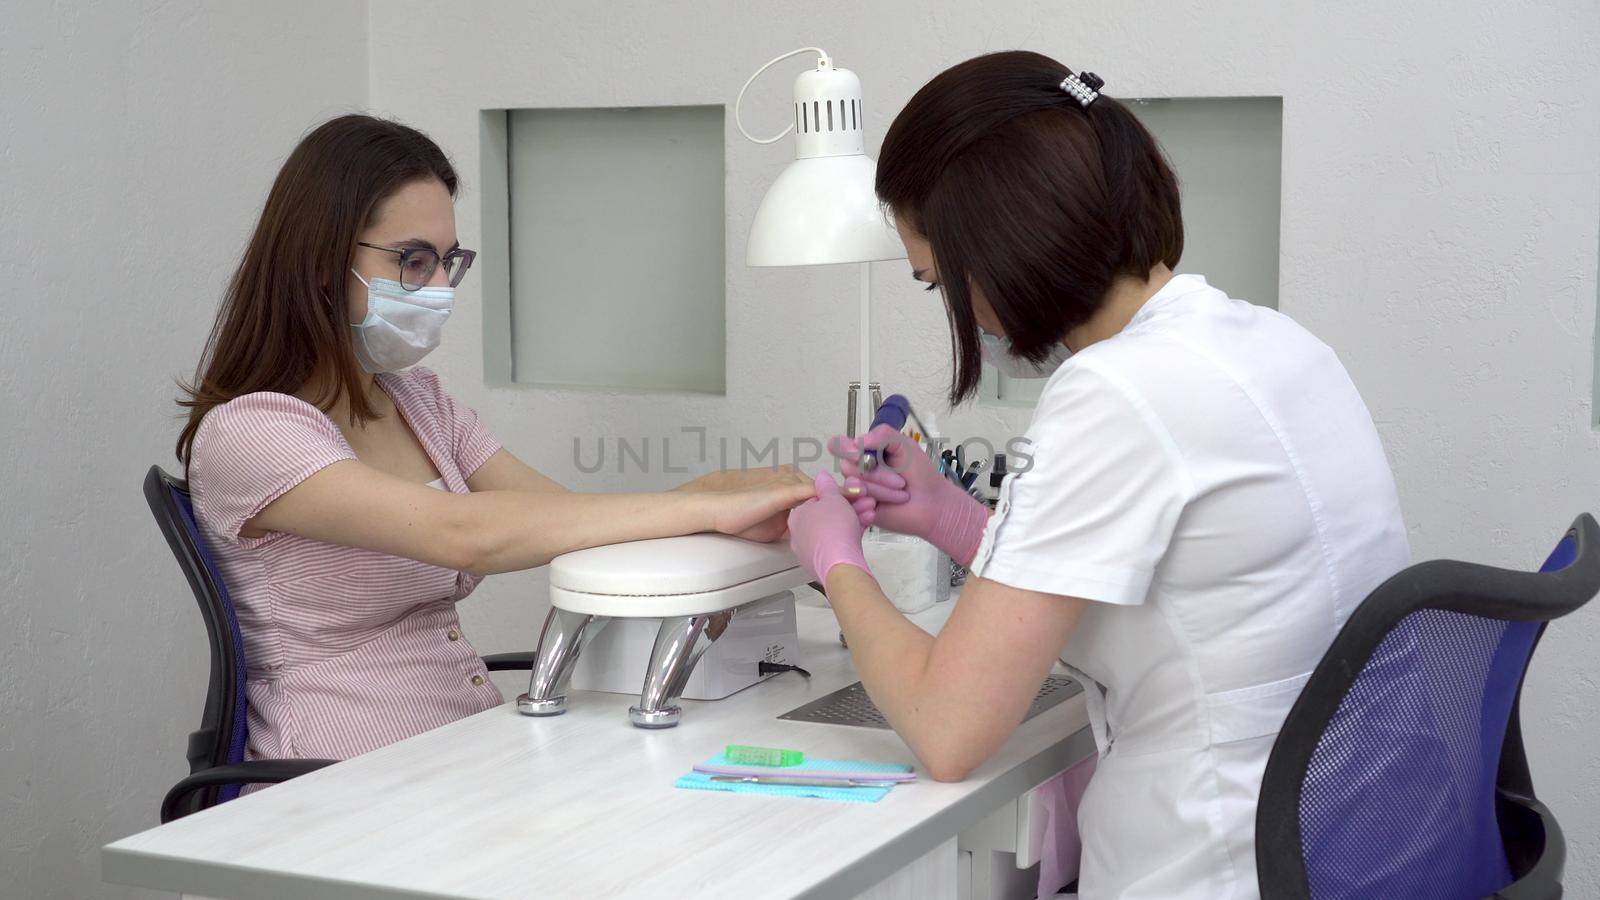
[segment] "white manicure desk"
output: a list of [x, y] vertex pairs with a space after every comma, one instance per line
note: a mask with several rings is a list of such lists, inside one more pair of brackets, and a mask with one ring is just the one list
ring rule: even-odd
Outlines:
[[[674, 789], [673, 780], [729, 743], [800, 749], [810, 757], [916, 763], [905, 744], [891, 731], [781, 720], [776, 716], [857, 680], [831, 612], [803, 604], [798, 611], [800, 659], [811, 679], [787, 672], [718, 701], [684, 701], [681, 725], [648, 731], [627, 723], [632, 696], [574, 691], [566, 714], [540, 719], [519, 714], [514, 702], [111, 844], [102, 850], [102, 877], [109, 882], [228, 900], [435, 897], [469, 898], [980, 898], [1020, 890], [1029, 873], [1016, 870], [1009, 852], [1038, 837], [1039, 817], [1024, 794], [1094, 751], [1080, 694], [1026, 721], [1000, 752], [960, 784], [926, 780], [896, 788], [875, 804]], [[912, 618], [931, 632], [947, 617], [953, 600]]]

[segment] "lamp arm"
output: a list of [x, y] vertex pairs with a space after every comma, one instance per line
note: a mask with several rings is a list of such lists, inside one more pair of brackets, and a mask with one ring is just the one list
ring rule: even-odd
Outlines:
[[781, 61], [804, 53], [812, 52], [818, 55], [820, 64], [831, 66], [831, 59], [825, 51], [816, 47], [804, 47], [784, 54], [769, 61], [752, 74], [740, 89], [735, 106], [736, 125], [744, 137], [755, 143], [764, 145], [778, 142], [796, 128], [792, 122], [776, 136], [766, 139], [760, 139], [753, 136], [743, 126], [740, 111], [742, 99], [750, 85], [766, 70]]

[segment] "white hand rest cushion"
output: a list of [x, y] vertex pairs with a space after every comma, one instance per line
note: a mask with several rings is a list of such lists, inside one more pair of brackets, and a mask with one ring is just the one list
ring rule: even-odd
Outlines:
[[785, 542], [765, 544], [717, 534], [700, 534], [616, 544], [565, 553], [550, 563], [550, 592], [552, 605], [560, 609], [607, 617], [663, 617], [693, 615], [725, 610], [807, 583], [809, 579]]

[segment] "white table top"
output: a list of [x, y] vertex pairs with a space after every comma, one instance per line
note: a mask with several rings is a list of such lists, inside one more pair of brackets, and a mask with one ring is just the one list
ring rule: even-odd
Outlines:
[[[674, 789], [673, 780], [730, 742], [797, 749], [815, 757], [916, 763], [908, 749], [892, 731], [777, 720], [775, 716], [857, 680], [831, 612], [801, 606], [799, 662], [814, 674], [810, 681], [788, 672], [720, 701], [684, 701], [682, 725], [660, 732], [629, 726], [625, 695], [574, 691], [567, 714], [547, 719], [521, 716], [513, 702], [109, 845], [102, 850], [102, 875], [109, 882], [237, 900], [406, 897], [842, 897], [865, 890], [1094, 750], [1080, 694], [1024, 723], [998, 754], [962, 783], [942, 784], [927, 779], [896, 788], [876, 805]], [[913, 619], [934, 631], [954, 604], [942, 604]]]

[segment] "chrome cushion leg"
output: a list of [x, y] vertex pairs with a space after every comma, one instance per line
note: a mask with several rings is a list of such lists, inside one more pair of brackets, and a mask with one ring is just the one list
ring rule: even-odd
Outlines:
[[717, 613], [664, 619], [658, 632], [642, 687], [639, 704], [629, 708], [630, 723], [642, 728], [666, 728], [676, 726], [681, 716], [681, 708], [674, 703], [681, 695], [696, 664], [705, 651], [724, 631], [735, 614], [735, 609]]
[[519, 696], [516, 704], [520, 713], [532, 716], [554, 716], [566, 711], [566, 695], [573, 670], [583, 646], [604, 628], [609, 618], [551, 608], [543, 626], [530, 679], [528, 692]]

